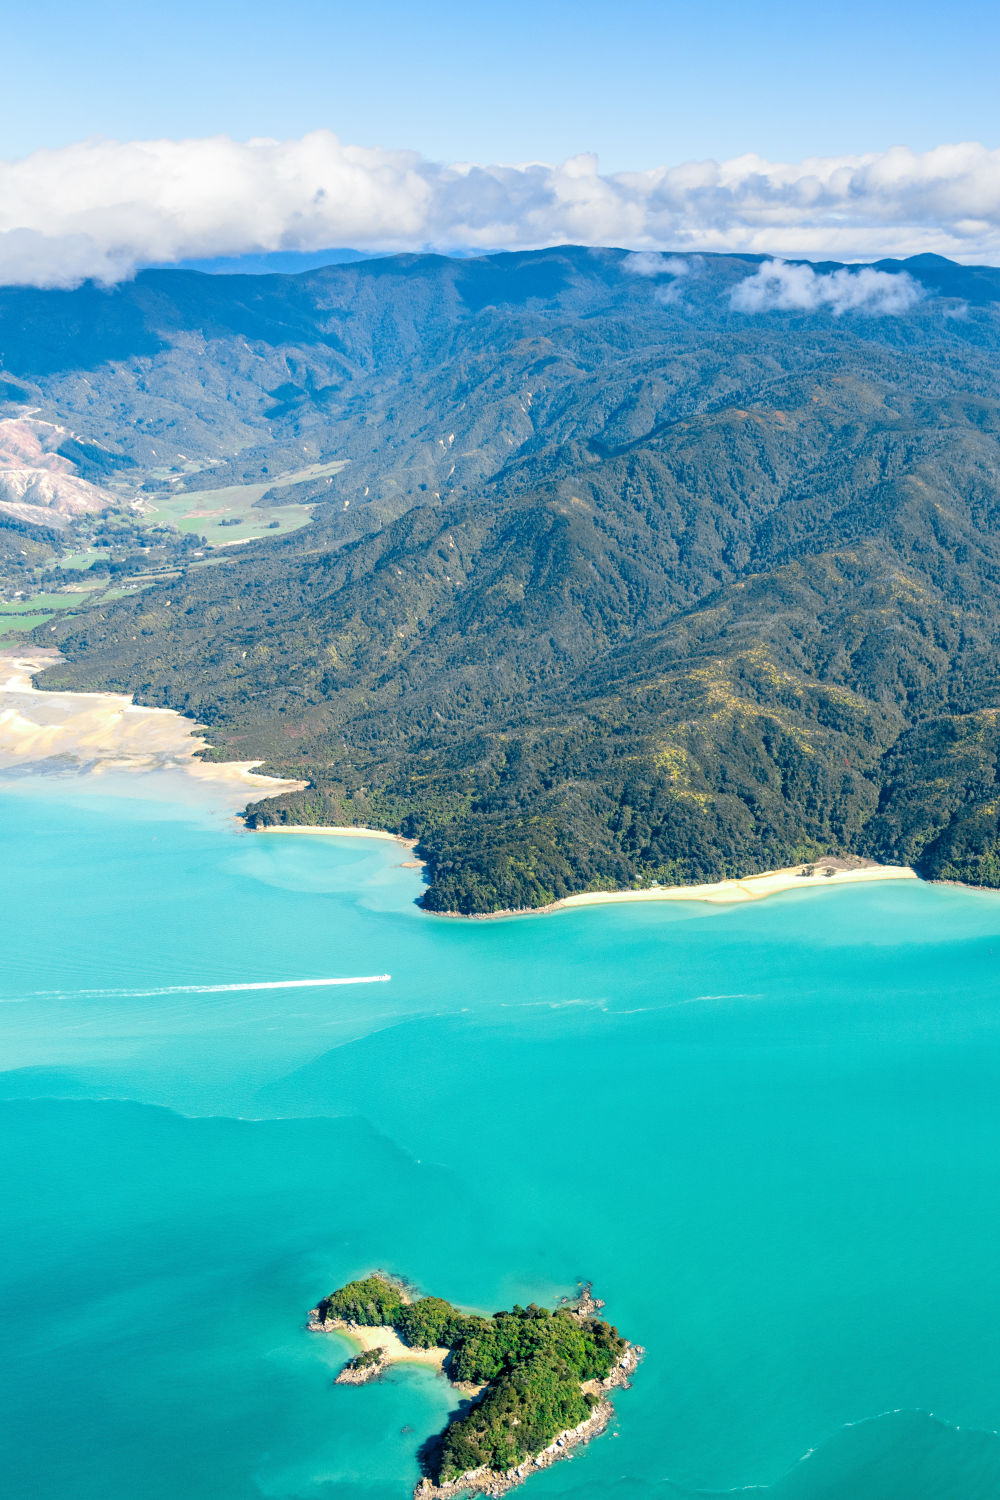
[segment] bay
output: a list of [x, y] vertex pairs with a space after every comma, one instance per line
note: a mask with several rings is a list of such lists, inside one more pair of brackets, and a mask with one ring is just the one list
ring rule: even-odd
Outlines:
[[[82, 792], [74, 776], [7, 780], [0, 795], [0, 1066], [3, 1369], [8, 1383], [0, 1479], [18, 1500], [403, 1500], [415, 1480], [418, 1443], [446, 1420], [451, 1390], [438, 1376], [414, 1369], [361, 1389], [330, 1385], [345, 1346], [304, 1331], [305, 1310], [348, 1277], [383, 1266], [469, 1308], [552, 1300], [592, 1277], [613, 1321], [648, 1352], [607, 1436], [531, 1480], [526, 1495], [682, 1498], [740, 1490], [778, 1500], [987, 1500], [999, 1494], [1000, 1188], [1000, 896], [909, 882], [792, 893], [750, 906], [630, 905], [474, 923], [430, 916], [415, 907], [420, 878], [392, 843], [248, 835], [206, 804], [179, 802], [156, 776], [131, 778], [128, 796]], [[388, 983], [246, 990], [225, 986], [388, 973]]]

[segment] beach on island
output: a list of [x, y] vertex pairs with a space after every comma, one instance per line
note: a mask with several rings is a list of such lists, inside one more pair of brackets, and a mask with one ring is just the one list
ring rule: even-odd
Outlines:
[[404, 1344], [392, 1326], [370, 1326], [332, 1319], [322, 1323], [312, 1319], [307, 1326], [312, 1331], [332, 1332], [342, 1336], [356, 1346], [358, 1352], [382, 1349], [384, 1357], [382, 1363], [383, 1367], [400, 1362], [422, 1364], [443, 1371], [444, 1362], [450, 1351], [442, 1347], [412, 1347]]
[[338, 1326], [328, 1322], [325, 1331], [347, 1338], [360, 1349], [381, 1349], [385, 1356], [385, 1364], [431, 1365], [436, 1370], [444, 1370], [444, 1363], [450, 1352], [446, 1349], [413, 1349], [403, 1342], [394, 1328], [361, 1328], [360, 1323], [344, 1323]]

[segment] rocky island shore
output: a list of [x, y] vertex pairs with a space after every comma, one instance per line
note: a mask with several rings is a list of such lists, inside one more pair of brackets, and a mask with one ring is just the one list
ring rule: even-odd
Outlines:
[[308, 1326], [313, 1331], [342, 1333], [361, 1347], [335, 1378], [339, 1384], [363, 1384], [378, 1377], [394, 1363], [405, 1360], [433, 1364], [447, 1376], [463, 1399], [444, 1431], [424, 1444], [420, 1456], [424, 1474], [414, 1490], [415, 1500], [451, 1500], [462, 1494], [502, 1495], [604, 1431], [614, 1411], [608, 1393], [628, 1384], [644, 1352], [597, 1315], [602, 1306], [586, 1285], [578, 1298], [551, 1311], [533, 1304], [486, 1316], [463, 1313], [439, 1297], [413, 1297], [406, 1285], [380, 1271], [338, 1289], [310, 1311]]

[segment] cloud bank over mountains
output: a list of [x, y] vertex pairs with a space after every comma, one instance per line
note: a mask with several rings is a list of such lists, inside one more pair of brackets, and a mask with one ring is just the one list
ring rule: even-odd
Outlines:
[[841, 269], [823, 274], [806, 265], [794, 265], [772, 260], [761, 265], [759, 269], [734, 287], [730, 295], [730, 305], [738, 311], [757, 312], [772, 310], [830, 310], [837, 316], [849, 311], [862, 311], [872, 314], [890, 315], [905, 312], [925, 295], [922, 285], [905, 272], [889, 273], [868, 267], [855, 271]]
[[[60, 287], [91, 278], [114, 284], [144, 263], [339, 246], [384, 250], [527, 248], [561, 242], [683, 251], [742, 251], [794, 258], [869, 260], [932, 251], [967, 263], [1000, 261], [1000, 152], [971, 142], [918, 153], [902, 147], [864, 156], [772, 163], [754, 156], [603, 175], [593, 155], [576, 156], [559, 165], [440, 165], [407, 151], [345, 145], [329, 131], [316, 131], [296, 140], [238, 142], [226, 137], [122, 143], [97, 139], [0, 164], [0, 283]], [[794, 280], [786, 266], [767, 291], [759, 284], [760, 305], [847, 307], [859, 288]], [[864, 295], [873, 311], [887, 289], [869, 280]]]

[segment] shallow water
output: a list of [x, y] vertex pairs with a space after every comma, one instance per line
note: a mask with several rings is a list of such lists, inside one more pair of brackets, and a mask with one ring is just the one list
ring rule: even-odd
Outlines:
[[[162, 783], [132, 781], [130, 797], [81, 795], [74, 781], [19, 779], [0, 795], [0, 865], [5, 959], [0, 979], [3, 1367], [10, 1383], [0, 1483], [19, 1500], [405, 1500], [422, 1438], [445, 1422], [450, 1387], [430, 1372], [409, 1369], [368, 1388], [330, 1387], [345, 1346], [303, 1331], [304, 1311], [335, 1284], [380, 1265], [471, 1308], [555, 1298], [592, 1277], [613, 1321], [649, 1350], [633, 1389], [619, 1396], [613, 1432], [529, 1483], [536, 1496], [661, 1496], [666, 1500], [744, 1489], [770, 1500], [995, 1500], [1000, 1493], [1000, 1004], [1000, 896], [906, 883], [791, 893], [754, 906], [640, 905], [471, 924], [426, 916], [413, 905], [420, 881], [386, 842], [253, 837], [206, 810], [154, 798]], [[203, 992], [206, 987], [391, 972], [389, 984]]]

